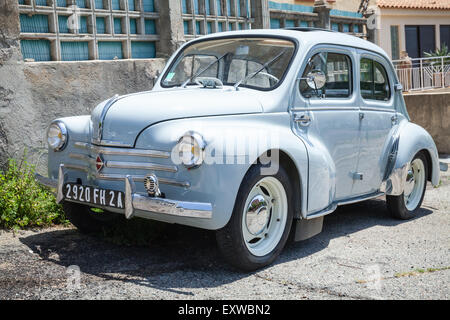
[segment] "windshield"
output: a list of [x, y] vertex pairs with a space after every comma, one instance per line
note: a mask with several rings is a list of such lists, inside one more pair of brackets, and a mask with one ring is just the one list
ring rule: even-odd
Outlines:
[[165, 75], [161, 82], [163, 87], [197, 85], [199, 78], [213, 78], [216, 82], [234, 86], [247, 87], [265, 90], [272, 89], [281, 82], [287, 70], [295, 50], [295, 45], [293, 41], [276, 38], [231, 38], [201, 41], [188, 46], [178, 55]]

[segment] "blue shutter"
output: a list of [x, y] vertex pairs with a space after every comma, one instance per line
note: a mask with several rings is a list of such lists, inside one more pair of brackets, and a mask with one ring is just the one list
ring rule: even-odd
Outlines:
[[207, 22], [207, 33], [210, 34], [212, 33], [212, 22]]
[[86, 1], [84, 0], [76, 0], [76, 5], [80, 8], [87, 8], [86, 3]]
[[201, 34], [201, 28], [200, 21], [197, 21], [195, 22], [196, 26], [196, 34], [199, 35]]
[[25, 0], [18, 0], [18, 2], [20, 5], [24, 5], [25, 4]]
[[187, 12], [187, 3], [186, 1], [188, 0], [182, 0], [182, 13], [186, 14]]
[[331, 28], [331, 29], [335, 31], [339, 31], [339, 27], [338, 23], [332, 23]]
[[57, 0], [56, 3], [57, 7], [67, 7], [67, 1], [65, 0]]
[[154, 0], [142, 0], [143, 6], [143, 11], [146, 12], [154, 12], [155, 10], [154, 4]]
[[117, 34], [122, 34], [122, 28], [121, 19], [119, 18], [114, 18], [114, 33]]
[[237, 16], [239, 16], [240, 18], [241, 14], [241, 0], [237, 0]]
[[59, 33], [71, 33], [69, 32], [68, 23], [68, 16], [64, 16], [60, 15], [58, 17], [58, 27]]
[[156, 34], [156, 29], [155, 20], [153, 20], [145, 19], [145, 34]]
[[183, 21], [184, 30], [184, 34], [189, 34], [189, 22], [185, 20], [186, 21]]
[[80, 19], [79, 33], [88, 33], [88, 29], [87, 16], [81, 16]]
[[111, 60], [115, 57], [122, 59], [123, 55], [122, 48], [122, 42], [113, 42], [99, 41], [98, 44], [99, 59], [102, 60]]
[[105, 18], [103, 17], [96, 17], [96, 29], [98, 34], [105, 34], [106, 32], [105, 22]]
[[112, 0], [112, 9], [115, 10], [120, 10], [120, 0]]
[[50, 48], [50, 42], [47, 40], [20, 40], [21, 51], [24, 59], [31, 58], [37, 61], [51, 61]]
[[223, 30], [223, 23], [219, 22], [218, 25], [218, 32], [222, 32]]
[[195, 14], [199, 14], [199, 0], [194, 0], [194, 12]]
[[156, 55], [155, 43], [154, 42], [132, 41], [131, 44], [131, 50], [132, 58], [138, 59], [147, 58], [154, 58]]
[[87, 60], [89, 59], [89, 55], [88, 42], [61, 42], [61, 60], [64, 61], [74, 61]]
[[308, 22], [306, 21], [301, 21], [300, 23], [300, 27], [308, 27]]
[[128, 0], [128, 10], [131, 11], [135, 11], [135, 1], [133, 0]]
[[103, 0], [95, 0], [95, 1], [94, 5], [96, 9], [104, 9]]
[[205, 9], [206, 15], [211, 15], [210, 5], [210, 1], [209, 0], [205, 0]]
[[39, 6], [47, 6], [47, 0], [36, 0], [36, 5]]
[[285, 27], [289, 28], [294, 27], [295, 27], [295, 21], [293, 20], [288, 19], [286, 20], [285, 21]]
[[216, 5], [217, 11], [217, 15], [220, 16], [222, 15], [222, 13], [221, 0], [216, 0], [217, 6]]
[[42, 15], [38, 14], [30, 16], [26, 14], [20, 14], [19, 18], [20, 20], [20, 26], [21, 32], [42, 33], [48, 33], [49, 31], [48, 15]]
[[280, 20], [278, 19], [270, 19], [270, 27], [271, 29], [275, 29], [280, 28]]
[[231, 16], [231, 0], [226, 0], [227, 8], [227, 15], [230, 16]]
[[349, 32], [350, 27], [349, 24], [343, 24], [343, 32]]
[[130, 18], [130, 34], [137, 34], [137, 23], [136, 19], [132, 18]]

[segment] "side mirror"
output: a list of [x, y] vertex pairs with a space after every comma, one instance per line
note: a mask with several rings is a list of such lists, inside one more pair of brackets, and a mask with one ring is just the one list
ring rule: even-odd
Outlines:
[[325, 86], [326, 82], [326, 76], [324, 72], [320, 70], [316, 69], [311, 71], [307, 74], [306, 81], [308, 86], [312, 89], [317, 90], [321, 89]]

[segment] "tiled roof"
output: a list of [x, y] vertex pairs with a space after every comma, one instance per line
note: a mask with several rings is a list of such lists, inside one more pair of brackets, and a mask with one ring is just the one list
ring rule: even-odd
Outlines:
[[383, 8], [409, 9], [421, 9], [444, 10], [450, 10], [450, 0], [378, 0], [377, 3], [378, 7]]

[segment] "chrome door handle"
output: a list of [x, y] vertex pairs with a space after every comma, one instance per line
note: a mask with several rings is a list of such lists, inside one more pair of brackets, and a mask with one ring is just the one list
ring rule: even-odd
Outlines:
[[294, 121], [298, 123], [302, 126], [308, 126], [310, 124], [311, 120], [310, 116], [304, 114], [300, 116], [295, 115], [294, 117]]
[[399, 116], [395, 115], [391, 117], [391, 120], [392, 124], [397, 124], [398, 118], [398, 117]]

